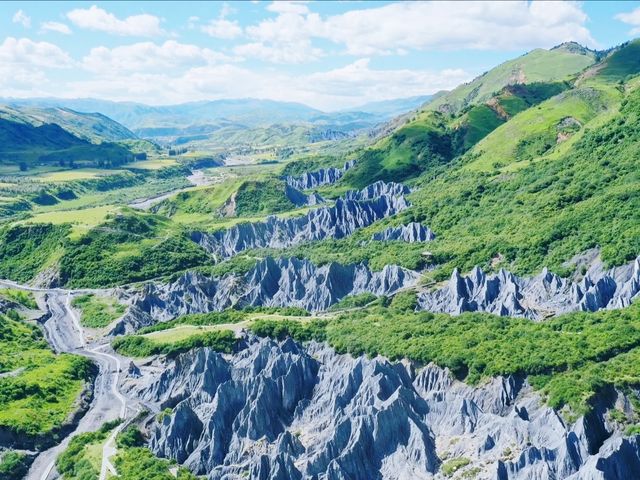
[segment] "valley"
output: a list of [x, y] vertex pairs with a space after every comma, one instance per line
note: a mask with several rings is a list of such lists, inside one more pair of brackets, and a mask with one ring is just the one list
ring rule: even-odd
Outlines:
[[208, 101], [162, 106], [88, 99], [13, 99], [0, 108], [0, 322], [0, 479], [211, 479], [345, 480], [386, 479], [625, 479], [640, 476], [640, 64], [629, 60], [640, 54], [640, 40], [599, 51], [570, 42], [517, 57], [448, 92], [363, 105], [362, 110], [321, 111], [297, 103], [247, 99]]

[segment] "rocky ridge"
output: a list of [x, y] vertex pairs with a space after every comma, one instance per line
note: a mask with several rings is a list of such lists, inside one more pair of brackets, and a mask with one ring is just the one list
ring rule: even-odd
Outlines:
[[310, 172], [306, 172], [299, 176], [286, 176], [285, 180], [287, 184], [299, 190], [305, 190], [325, 185], [330, 185], [334, 184], [350, 169], [356, 164], [355, 160], [352, 160], [345, 163], [342, 168], [331, 167], [327, 168], [322, 168], [316, 171]]
[[402, 184], [377, 182], [359, 191], [350, 191], [336, 201], [334, 205], [317, 208], [302, 216], [290, 218], [269, 217], [263, 222], [239, 224], [226, 230], [211, 233], [193, 232], [191, 238], [219, 260], [229, 258], [245, 250], [257, 248], [285, 248], [308, 241], [319, 240], [327, 238], [341, 238], [351, 235], [358, 229], [366, 227], [379, 220], [395, 214], [407, 208], [409, 204], [405, 197], [409, 190]]
[[574, 281], [560, 277], [545, 268], [539, 275], [532, 277], [519, 277], [503, 269], [496, 274], [487, 275], [483, 270], [477, 267], [467, 276], [461, 276], [456, 268], [446, 286], [432, 291], [418, 293], [418, 309], [457, 315], [463, 312], [480, 311], [506, 316], [522, 317], [537, 320], [550, 316], [573, 311], [595, 311], [603, 309], [624, 308], [640, 295], [640, 257], [629, 264], [606, 270], [600, 261], [594, 264], [580, 281]]
[[433, 241], [435, 239], [435, 235], [428, 227], [416, 222], [410, 222], [409, 224], [397, 226], [398, 227], [390, 227], [380, 232], [378, 232], [372, 235], [372, 240], [377, 241], [403, 241], [408, 243]]
[[297, 306], [312, 311], [323, 311], [347, 296], [368, 292], [378, 296], [392, 294], [400, 289], [417, 284], [419, 277], [418, 273], [393, 265], [386, 266], [379, 272], [372, 271], [363, 264], [342, 265], [335, 263], [317, 266], [307, 260], [292, 258], [272, 258], [268, 256], [243, 275], [230, 273], [222, 277], [212, 278], [196, 272], [187, 272], [174, 282], [162, 285], [150, 283], [145, 285], [142, 291], [132, 297], [128, 311], [111, 331], [112, 335], [128, 333], [157, 322], [169, 320], [184, 314], [220, 311], [233, 306]]
[[454, 462], [461, 466], [455, 477], [508, 480], [567, 479], [636, 479], [640, 474], [640, 436], [625, 437], [607, 418], [607, 408], [628, 405], [629, 400], [616, 390], [602, 396], [592, 412], [570, 425], [543, 402], [522, 377], [498, 377], [476, 388], [455, 380], [448, 371], [431, 364], [419, 369], [408, 363], [392, 363], [381, 357], [371, 359], [339, 355], [325, 345], [312, 342], [305, 348], [290, 339], [280, 342], [247, 335], [239, 352], [228, 357], [206, 349], [191, 351], [165, 364], [141, 368], [142, 377], [127, 379], [127, 390], [159, 409], [172, 408], [171, 413], [160, 416], [149, 425], [150, 447], [157, 455], [173, 459], [211, 480], [238, 478], [287, 480], [291, 479], [346, 480], [447, 478]]

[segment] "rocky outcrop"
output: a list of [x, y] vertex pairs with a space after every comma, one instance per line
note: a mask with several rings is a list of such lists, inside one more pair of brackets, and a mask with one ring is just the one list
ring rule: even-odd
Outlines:
[[268, 217], [265, 222], [239, 224], [231, 228], [213, 233], [193, 232], [191, 238], [219, 260], [229, 258], [245, 250], [257, 248], [286, 248], [304, 242], [329, 238], [341, 238], [351, 235], [358, 229], [368, 226], [377, 221], [402, 211], [409, 205], [405, 198], [408, 188], [398, 183], [377, 182], [360, 191], [350, 191], [336, 201], [334, 205], [315, 209], [302, 216], [291, 218]]
[[408, 243], [421, 242], [427, 242], [435, 239], [435, 235], [428, 227], [416, 222], [412, 222], [406, 225], [402, 225], [395, 227], [390, 227], [380, 232], [374, 233], [371, 240], [378, 241], [403, 241]]
[[597, 263], [589, 269], [583, 279], [578, 281], [562, 278], [544, 269], [539, 275], [532, 277], [520, 277], [501, 269], [497, 274], [487, 275], [478, 266], [467, 276], [462, 276], [455, 270], [446, 286], [429, 292], [423, 292], [418, 295], [419, 309], [452, 314], [473, 311], [482, 311], [499, 315], [523, 317], [539, 320], [549, 316], [574, 311], [593, 311], [627, 307], [640, 293], [640, 257], [629, 264], [607, 270], [603, 269], [602, 264]]
[[380, 357], [370, 359], [337, 354], [325, 345], [313, 343], [304, 348], [290, 339], [282, 342], [245, 336], [245, 348], [229, 357], [204, 349], [189, 352], [164, 365], [148, 366], [141, 379], [128, 380], [128, 391], [159, 409], [172, 408], [171, 414], [161, 416], [150, 427], [150, 448], [158, 455], [173, 459], [212, 480], [227, 478], [352, 480], [447, 478], [448, 464], [457, 461], [463, 465], [454, 477], [504, 480], [573, 479], [624, 479], [640, 477], [640, 437], [626, 437], [607, 422], [605, 412], [616, 401], [616, 397], [601, 399], [590, 413], [569, 426], [553, 409], [545, 406], [522, 377], [498, 377], [476, 388], [455, 380], [448, 371], [431, 364], [419, 369], [408, 363], [392, 363]]
[[324, 198], [316, 192], [312, 192], [311, 194], [307, 195], [295, 188], [287, 184], [285, 186], [285, 194], [288, 199], [295, 205], [299, 207], [306, 206], [312, 206], [321, 204], [325, 202]]
[[380, 272], [374, 272], [362, 264], [343, 265], [335, 263], [317, 266], [307, 260], [292, 258], [275, 259], [268, 257], [258, 263], [244, 275], [229, 274], [220, 278], [213, 278], [194, 272], [187, 272], [174, 282], [166, 285], [147, 284], [132, 300], [128, 311], [110, 333], [116, 335], [136, 330], [140, 327], [171, 319], [183, 314], [219, 311], [234, 306], [297, 306], [312, 311], [325, 310], [346, 296], [369, 292], [378, 296], [392, 294], [402, 288], [416, 284], [420, 274], [394, 265], [385, 266]]
[[355, 164], [355, 160], [346, 162], [342, 168], [334, 168], [336, 167], [325, 168], [312, 172], [306, 172], [299, 176], [289, 176], [285, 177], [285, 181], [291, 186], [300, 190], [312, 189], [324, 185], [330, 185], [334, 184], [343, 176], [345, 172], [352, 168]]

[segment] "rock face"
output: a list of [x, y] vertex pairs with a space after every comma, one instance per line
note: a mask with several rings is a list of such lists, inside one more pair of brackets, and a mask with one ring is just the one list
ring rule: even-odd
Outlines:
[[574, 311], [593, 311], [627, 307], [640, 293], [640, 257], [629, 264], [605, 271], [600, 264], [594, 265], [579, 282], [564, 279], [544, 269], [541, 274], [534, 277], [518, 277], [507, 271], [501, 269], [497, 274], [488, 275], [476, 266], [469, 276], [462, 276], [455, 269], [446, 287], [430, 292], [423, 292], [418, 295], [419, 309], [454, 314], [471, 311], [482, 311], [502, 315], [524, 317], [537, 320], [553, 315]]
[[627, 437], [607, 423], [605, 412], [622, 395], [613, 393], [596, 404], [593, 412], [569, 426], [550, 408], [546, 407], [523, 379], [498, 377], [480, 387], [471, 387], [453, 379], [447, 370], [430, 364], [417, 372], [412, 365], [336, 354], [331, 348], [313, 342], [305, 348], [289, 339], [283, 342], [246, 336], [244, 349], [229, 357], [204, 349], [189, 352], [164, 365], [146, 370], [140, 380], [129, 380], [129, 391], [159, 409], [172, 408], [172, 412], [150, 425], [150, 448], [158, 455], [173, 459], [211, 480], [239, 478], [345, 480], [446, 478], [450, 461], [464, 464], [454, 477], [504, 480], [581, 479], [640, 479], [640, 437]]
[[312, 189], [324, 185], [328, 185], [335, 184], [344, 174], [347, 171], [355, 165], [355, 160], [346, 162], [342, 168], [334, 168], [336, 167], [325, 168], [312, 172], [306, 172], [298, 177], [288, 176], [284, 180], [291, 186], [300, 190]]
[[307, 195], [295, 188], [286, 183], [285, 190], [285, 194], [288, 199], [295, 205], [299, 207], [304, 206], [312, 206], [321, 204], [325, 202], [324, 198], [316, 192], [312, 192], [311, 194]]
[[308, 261], [294, 258], [283, 258], [275, 259], [268, 257], [258, 263], [244, 275], [229, 274], [221, 278], [211, 278], [195, 272], [186, 273], [173, 283], [165, 285], [147, 284], [142, 291], [133, 298], [128, 311], [110, 333], [115, 335], [133, 331], [143, 326], [174, 318], [182, 314], [219, 311], [232, 306], [299, 306], [311, 311], [325, 310], [346, 296], [367, 292], [377, 295], [389, 295], [402, 288], [416, 284], [420, 274], [394, 265], [385, 266], [380, 272], [373, 272], [362, 264], [343, 265], [335, 263], [317, 266]]
[[244, 250], [256, 248], [284, 248], [304, 242], [329, 238], [342, 238], [350, 235], [358, 229], [368, 226], [378, 220], [396, 214], [409, 206], [404, 196], [409, 190], [402, 184], [378, 182], [360, 191], [350, 191], [336, 201], [334, 206], [321, 207], [313, 210], [303, 216], [291, 218], [268, 217], [265, 222], [239, 224], [229, 229], [213, 233], [193, 232], [191, 238], [209, 252], [219, 259], [229, 258]]
[[416, 222], [412, 222], [408, 224], [395, 227], [390, 227], [380, 232], [375, 233], [372, 237], [372, 240], [379, 241], [389, 241], [393, 240], [398, 241], [403, 241], [408, 243], [421, 242], [427, 242], [435, 239], [435, 235], [428, 227]]

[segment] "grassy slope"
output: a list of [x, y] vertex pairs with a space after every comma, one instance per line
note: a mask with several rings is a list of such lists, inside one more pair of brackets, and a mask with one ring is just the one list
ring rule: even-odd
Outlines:
[[518, 58], [505, 62], [467, 84], [463, 85], [425, 105], [428, 110], [437, 110], [446, 106], [454, 111], [459, 111], [467, 105], [481, 103], [487, 100], [496, 92], [518, 79], [518, 83], [553, 82], [566, 80], [594, 63], [595, 59], [592, 54], [574, 53], [563, 47], [549, 50], [537, 49]]
[[80, 321], [85, 327], [96, 328], [106, 327], [113, 321], [125, 313], [125, 306], [117, 302], [115, 298], [111, 297], [105, 297], [89, 294], [76, 297], [72, 302], [73, 307], [80, 309], [81, 313]]
[[84, 358], [66, 354], [56, 355], [49, 348], [38, 330], [18, 320], [13, 320], [0, 314], [0, 372], [17, 372], [17, 375], [0, 378], [0, 426], [26, 435], [40, 435], [47, 434], [61, 425], [72, 410], [75, 402], [82, 389], [89, 372], [89, 362]]

